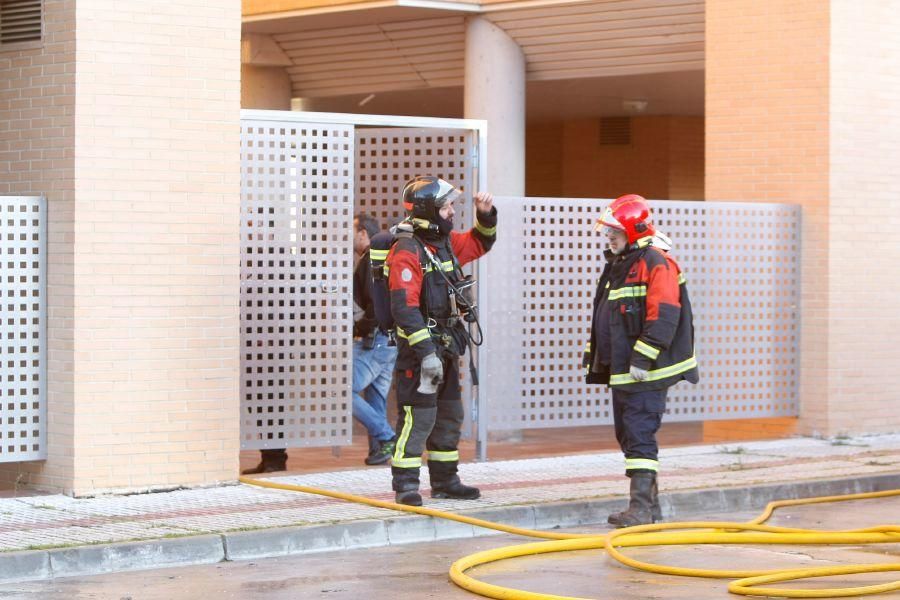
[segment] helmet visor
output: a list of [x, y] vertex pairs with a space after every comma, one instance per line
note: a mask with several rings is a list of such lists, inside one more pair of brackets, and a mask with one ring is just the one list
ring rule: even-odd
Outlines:
[[607, 208], [602, 215], [597, 221], [594, 226], [594, 231], [607, 235], [611, 232], [607, 231], [610, 229], [622, 232], [625, 231], [624, 227], [614, 217], [610, 208]]
[[461, 197], [462, 192], [447, 182], [441, 179], [438, 180], [439, 187], [438, 191], [435, 195], [435, 199], [434, 204], [437, 209], [441, 208], [447, 204], [451, 204]]

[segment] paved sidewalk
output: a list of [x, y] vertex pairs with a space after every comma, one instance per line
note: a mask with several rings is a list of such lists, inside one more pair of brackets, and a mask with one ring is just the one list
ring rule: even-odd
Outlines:
[[[75, 499], [60, 495], [0, 499], [0, 580], [17, 580], [183, 564], [195, 564], [307, 552], [489, 534], [469, 526], [303, 494], [240, 485], [139, 495]], [[664, 511], [668, 520], [707, 508], [719, 510], [759, 508], [779, 493], [792, 496], [900, 487], [900, 434], [829, 440], [805, 438], [663, 449], [660, 485]], [[619, 504], [626, 491], [621, 454], [610, 453], [461, 465], [463, 481], [481, 487], [484, 497], [476, 501], [432, 501], [426, 496], [427, 506], [535, 528], [562, 527], [602, 521], [612, 502]], [[393, 500], [388, 468], [276, 477], [275, 481], [339, 490], [384, 500]], [[806, 486], [808, 481], [839, 482], [838, 486]], [[423, 469], [423, 488], [428, 488], [427, 469]]]

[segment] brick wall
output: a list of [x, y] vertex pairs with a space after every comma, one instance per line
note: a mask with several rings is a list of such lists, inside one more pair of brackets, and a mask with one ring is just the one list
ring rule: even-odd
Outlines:
[[67, 48], [77, 87], [72, 91], [72, 69], [65, 70], [68, 85], [47, 92], [50, 106], [69, 106], [67, 128], [59, 128], [70, 161], [62, 163], [69, 186], [67, 211], [49, 208], [63, 230], [51, 235], [51, 312], [50, 332], [51, 432], [62, 431], [62, 437], [51, 435], [49, 461], [30, 470], [26, 478], [31, 484], [79, 494], [203, 483], [236, 478], [238, 463], [238, 387], [240, 15], [240, 1], [164, 0], [149, 3], [98, 0], [88, 3], [53, 3], [67, 6]]
[[900, 2], [854, 2], [850, 0], [831, 0], [831, 32], [830, 199], [828, 274], [829, 315], [829, 416], [832, 433], [899, 431], [900, 427], [900, 368], [900, 352], [896, 344], [900, 331], [900, 276], [896, 275], [900, 257], [900, 240], [896, 237], [900, 220], [900, 71]]
[[561, 159], [563, 126], [558, 122], [528, 124], [526, 131], [526, 195], [534, 197], [559, 197], [562, 193], [562, 163]]
[[0, 50], [0, 194], [19, 195], [46, 195], [49, 209], [48, 244], [48, 444], [49, 460], [45, 462], [0, 464], [0, 481], [12, 485], [27, 484], [38, 479], [45, 486], [60, 488], [70, 483], [74, 469], [74, 433], [73, 380], [74, 356], [72, 295], [74, 287], [73, 248], [74, 180], [75, 32], [75, 0], [44, 0], [44, 35], [41, 47], [19, 51]]
[[99, 0], [78, 6], [76, 129], [76, 343], [75, 492], [201, 483], [235, 478], [238, 464], [238, 366], [240, 25], [240, 1], [160, 0], [150, 3]]
[[707, 200], [794, 203], [803, 205], [803, 227], [801, 371], [801, 429], [808, 434], [830, 432], [828, 405], [831, 342], [828, 335], [832, 296], [828, 285], [830, 248], [829, 223], [829, 5], [819, 0], [735, 0], [727, 2], [709, 2], [706, 6], [706, 196]]
[[702, 199], [704, 182], [703, 118], [682, 116], [646, 116], [632, 118], [632, 139], [630, 145], [603, 145], [599, 144], [600, 118], [529, 124], [527, 130], [527, 196], [609, 198], [632, 192], [656, 199]]
[[667, 198], [673, 200], [693, 200], [704, 199], [705, 195], [704, 185], [705, 181], [704, 162], [704, 117], [673, 116], [668, 118], [669, 133], [669, 177]]
[[778, 439], [792, 436], [798, 432], [798, 419], [793, 417], [773, 417], [767, 418], [703, 421], [702, 426], [702, 440], [706, 443], [716, 443], [747, 440]]

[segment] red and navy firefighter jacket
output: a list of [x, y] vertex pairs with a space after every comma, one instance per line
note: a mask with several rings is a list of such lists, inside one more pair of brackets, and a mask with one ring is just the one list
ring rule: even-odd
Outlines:
[[411, 368], [431, 352], [461, 355], [465, 352], [465, 334], [462, 321], [455, 324], [448, 322], [452, 310], [447, 282], [426, 255], [423, 246], [428, 248], [450, 281], [457, 282], [461, 276], [460, 268], [480, 257], [490, 250], [496, 238], [497, 211], [493, 207], [490, 214], [477, 214], [475, 227], [466, 232], [452, 231], [448, 236], [436, 239], [417, 231], [413, 235], [399, 236], [388, 254], [386, 263], [392, 313], [396, 327], [398, 350], [397, 369]]
[[[699, 380], [698, 366], [694, 353], [694, 333], [691, 306], [684, 276], [675, 260], [665, 252], [647, 245], [618, 256], [605, 252], [607, 262], [596, 289], [590, 341], [585, 349], [583, 364], [587, 369], [587, 384], [605, 384], [624, 391], [660, 390], [669, 387], [683, 379], [696, 384]], [[647, 380], [638, 382], [630, 374], [631, 365], [650, 371]], [[599, 344], [609, 344], [608, 351], [598, 351]]]

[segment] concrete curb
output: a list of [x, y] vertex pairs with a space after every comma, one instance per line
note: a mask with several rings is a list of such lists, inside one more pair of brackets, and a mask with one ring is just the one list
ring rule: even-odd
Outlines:
[[[291, 527], [132, 542], [81, 546], [68, 548], [0, 553], [0, 582], [13, 582], [102, 573], [215, 563], [222, 561], [246, 560], [299, 554], [501, 534], [465, 524], [416, 515], [393, 517], [381, 520], [370, 519], [323, 525]], [[707, 513], [759, 510], [773, 500], [850, 494], [896, 489], [900, 488], [900, 474], [845, 479], [721, 489], [684, 491], [660, 496], [665, 520], [683, 520]], [[488, 508], [462, 513], [468, 516], [528, 529], [566, 528], [604, 523], [608, 513], [623, 506], [622, 497]]]

